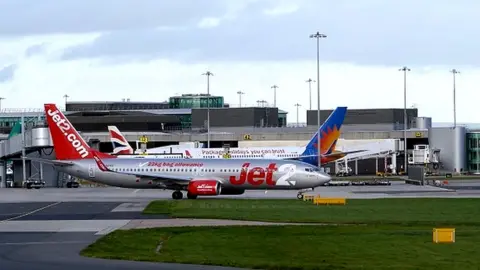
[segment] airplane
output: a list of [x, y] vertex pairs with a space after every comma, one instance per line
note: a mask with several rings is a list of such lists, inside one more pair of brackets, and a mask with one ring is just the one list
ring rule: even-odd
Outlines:
[[[316, 132], [305, 147], [259, 147], [237, 148], [230, 148], [227, 156], [224, 149], [214, 148], [198, 148], [184, 147], [177, 145], [169, 147], [160, 147], [147, 149], [145, 154], [153, 158], [168, 158], [175, 155], [179, 158], [204, 158], [211, 159], [234, 158], [232, 159], [243, 158], [259, 159], [263, 158], [299, 160], [314, 165], [318, 165], [318, 132]], [[367, 151], [368, 150], [359, 150], [343, 152], [335, 149], [340, 134], [340, 130], [346, 114], [347, 107], [337, 107], [320, 127], [321, 135], [321, 149], [322, 153], [321, 160], [321, 164], [325, 164], [342, 158], [350, 154]], [[126, 157], [130, 157], [135, 152], [126, 139], [116, 126], [108, 126], [110, 137], [114, 148], [114, 152], [121, 152], [126, 153]], [[169, 153], [173, 149], [178, 153]]]
[[44, 104], [45, 113], [56, 156], [55, 161], [41, 158], [24, 157], [31, 160], [51, 164], [58, 170], [78, 178], [118, 187], [140, 189], [164, 189], [173, 190], [172, 198], [176, 200], [183, 198], [183, 191], [187, 191], [187, 199], [195, 199], [200, 196], [239, 195], [250, 189], [265, 190], [298, 190], [297, 198], [302, 199], [303, 193], [329, 182], [332, 178], [327, 174], [320, 172], [317, 167], [300, 161], [264, 159], [260, 160], [246, 159], [176, 159], [166, 158], [161, 160], [149, 158], [140, 159], [134, 158], [118, 158], [114, 155], [100, 152], [91, 148], [55, 104]]

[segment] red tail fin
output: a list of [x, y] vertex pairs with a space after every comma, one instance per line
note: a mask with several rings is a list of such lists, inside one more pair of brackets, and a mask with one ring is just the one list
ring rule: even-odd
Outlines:
[[[62, 112], [57, 108], [55, 104], [45, 104], [44, 107], [47, 121], [54, 146], [57, 160], [78, 159], [88, 159], [93, 158], [92, 150], [71, 124]], [[103, 158], [114, 157], [104, 153], [99, 153]]]

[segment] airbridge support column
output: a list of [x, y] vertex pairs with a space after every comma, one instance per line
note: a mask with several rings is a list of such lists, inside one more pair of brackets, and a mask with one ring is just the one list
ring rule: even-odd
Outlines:
[[6, 186], [6, 170], [5, 161], [0, 161], [0, 188], [5, 188]]
[[41, 181], [45, 181], [44, 180], [43, 174], [44, 176], [43, 169], [43, 163], [41, 162], [39, 162], [39, 178]]
[[392, 155], [391, 161], [393, 166], [391, 167], [393, 167], [392, 172], [392, 174], [396, 174], [397, 170], [397, 156], [395, 151]]
[[355, 162], [355, 175], [358, 175], [358, 159], [356, 159]]

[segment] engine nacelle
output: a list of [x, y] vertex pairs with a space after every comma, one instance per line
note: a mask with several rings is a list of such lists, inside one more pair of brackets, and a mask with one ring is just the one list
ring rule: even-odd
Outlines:
[[245, 193], [245, 191], [244, 189], [230, 188], [223, 188], [221, 191], [221, 195], [240, 195]]
[[219, 195], [220, 194], [222, 190], [221, 185], [218, 181], [214, 180], [195, 180], [190, 182], [187, 189], [188, 193], [189, 193], [193, 195], [208, 196], [212, 196]]

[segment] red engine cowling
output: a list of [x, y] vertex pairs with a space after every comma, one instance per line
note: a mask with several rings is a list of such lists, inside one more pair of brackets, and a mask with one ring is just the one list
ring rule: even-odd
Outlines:
[[208, 196], [212, 196], [219, 195], [221, 192], [221, 185], [218, 181], [214, 180], [195, 180], [190, 182], [187, 189], [189, 194], [195, 195]]

